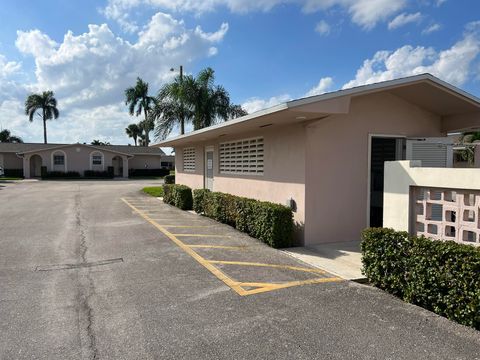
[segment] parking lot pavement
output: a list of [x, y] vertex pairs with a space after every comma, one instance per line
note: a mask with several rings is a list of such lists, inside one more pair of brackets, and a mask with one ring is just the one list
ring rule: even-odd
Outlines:
[[[479, 359], [480, 337], [478, 332], [451, 322], [422, 309], [405, 303], [375, 288], [347, 281], [337, 281], [309, 284], [309, 279], [331, 279], [331, 275], [310, 271], [308, 266], [222, 224], [166, 206], [157, 200], [140, 194], [140, 188], [159, 184], [146, 181], [41, 181], [10, 186], [0, 192], [0, 360], [37, 359], [196, 359], [453, 359]], [[122, 199], [137, 205], [136, 210], [129, 206]], [[233, 282], [228, 286], [221, 276], [227, 277]], [[278, 284], [296, 285], [278, 289]]]
[[257, 294], [296, 286], [317, 284], [342, 281], [341, 279], [324, 271], [299, 262], [241, 233], [230, 227], [201, 216], [180, 210], [165, 204], [157, 199], [140, 196], [121, 199], [133, 210], [214, 275], [241, 296]]

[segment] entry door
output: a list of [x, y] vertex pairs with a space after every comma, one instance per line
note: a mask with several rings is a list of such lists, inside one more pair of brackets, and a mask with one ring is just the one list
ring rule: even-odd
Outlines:
[[214, 176], [213, 169], [213, 164], [214, 152], [212, 148], [207, 148], [205, 152], [205, 181], [204, 179], [205, 184], [205, 188], [210, 190], [213, 191], [213, 180]]
[[370, 227], [383, 227], [383, 209], [384, 187], [384, 165], [385, 161], [405, 160], [405, 138], [372, 137], [371, 142], [370, 176]]

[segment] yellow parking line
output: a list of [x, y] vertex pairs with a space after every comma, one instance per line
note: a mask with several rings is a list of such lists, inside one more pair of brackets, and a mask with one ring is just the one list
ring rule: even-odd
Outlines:
[[162, 226], [172, 228], [170, 227], [177, 228], [198, 228], [213, 227], [213, 225], [163, 225], [162, 223]]
[[226, 235], [222, 235], [206, 234], [171, 234], [178, 237], [205, 237], [222, 238], [228, 238], [231, 236]]
[[249, 262], [229, 261], [213, 260], [208, 261], [212, 264], [238, 265], [241, 266], [250, 266], [267, 267], [284, 269], [298, 271], [308, 272], [322, 274], [326, 273], [326, 272], [320, 269], [307, 268], [291, 266], [286, 265], [274, 264], [257, 263]]
[[[170, 232], [163, 226], [128, 202], [125, 198], [120, 199], [152, 225], [160, 231], [178, 246], [219, 279], [241, 296], [256, 294], [284, 288], [302, 285], [330, 282], [336, 282], [344, 280], [336, 277], [320, 278], [282, 283], [239, 282], [234, 280], [214, 265], [215, 264], [268, 267], [322, 274], [326, 272], [319, 269], [314, 269], [284, 265], [233, 261], [207, 260], [194, 251], [192, 248], [231, 248], [240, 248], [240, 246], [236, 247], [232, 246], [208, 245], [187, 245], [176, 237], [179, 236], [224, 237], [228, 236], [214, 235], [184, 234], [174, 234]], [[247, 290], [243, 287], [253, 287], [253, 289]]]
[[246, 295], [246, 291], [238, 285], [238, 283], [233, 280], [227, 275], [213, 265], [211, 264], [198, 254], [192, 249], [181, 241], [178, 238], [163, 227], [151, 219], [146, 215], [139, 212], [134, 206], [129, 204], [128, 201], [122, 199], [126, 204], [134, 210], [147, 221], [159, 230], [183, 250], [191, 256], [198, 262], [211, 272], [214, 275], [228, 286], [230, 287], [240, 295]]
[[221, 249], [240, 250], [246, 250], [246, 246], [231, 246], [213, 245], [186, 245], [189, 246], [191, 248], [208, 248]]

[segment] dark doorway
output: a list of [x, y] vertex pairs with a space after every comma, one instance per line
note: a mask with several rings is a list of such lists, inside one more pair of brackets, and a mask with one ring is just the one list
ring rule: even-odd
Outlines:
[[372, 137], [371, 142], [370, 183], [370, 227], [383, 227], [383, 209], [384, 187], [384, 165], [385, 161], [390, 161], [401, 160], [405, 158], [405, 139], [401, 138], [393, 138]]

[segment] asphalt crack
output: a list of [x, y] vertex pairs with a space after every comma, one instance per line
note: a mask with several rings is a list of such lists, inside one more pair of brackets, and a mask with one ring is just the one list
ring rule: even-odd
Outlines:
[[[79, 304], [79, 314], [78, 318], [79, 324], [79, 328], [84, 330], [80, 334], [80, 343], [81, 345], [83, 358], [93, 360], [98, 359], [97, 339], [96, 338], [94, 328], [94, 311], [91, 304], [92, 300], [95, 295], [95, 285], [90, 272], [87, 266], [85, 277], [78, 273], [78, 281], [79, 283], [77, 296], [77, 300]], [[80, 194], [75, 194], [75, 204], [74, 208], [75, 214], [75, 222], [80, 242], [79, 247], [79, 255], [82, 263], [88, 263], [87, 257], [88, 248], [86, 230], [82, 219], [81, 208], [81, 199]]]

